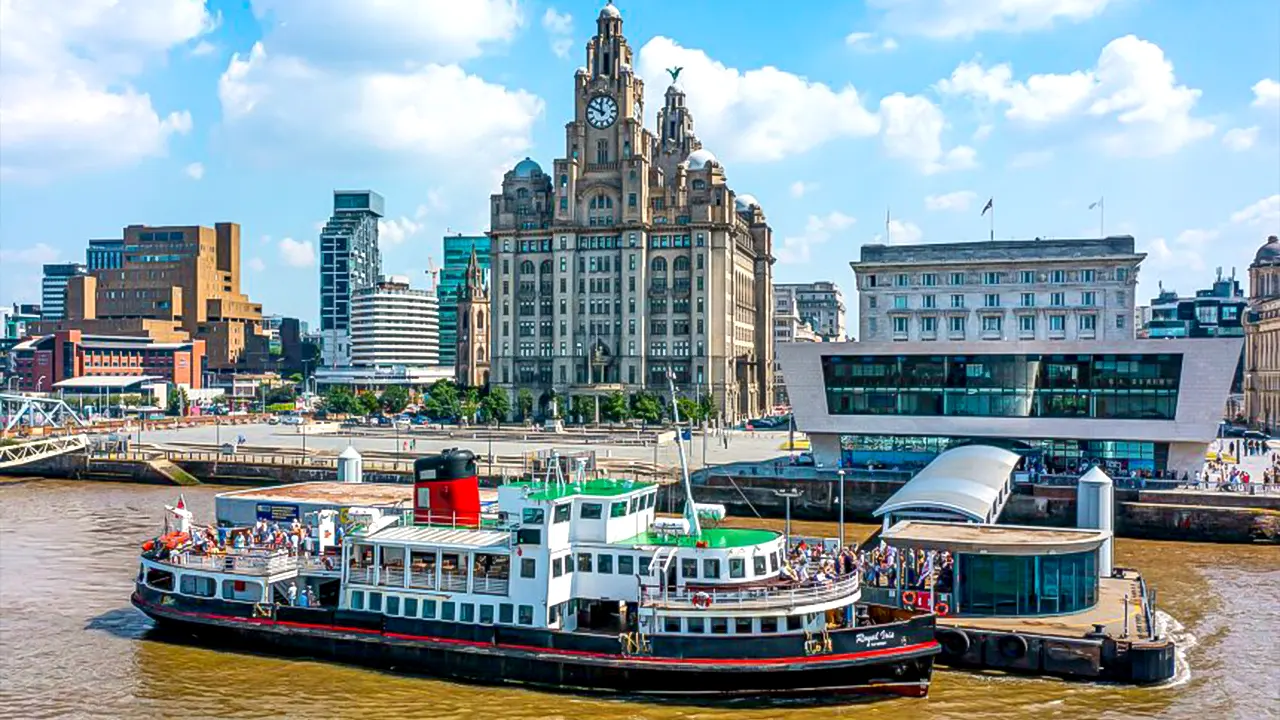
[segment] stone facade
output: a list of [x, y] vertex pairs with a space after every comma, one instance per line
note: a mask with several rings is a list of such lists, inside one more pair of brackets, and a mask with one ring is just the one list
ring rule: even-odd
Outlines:
[[810, 283], [785, 283], [775, 284], [774, 291], [776, 296], [786, 293], [791, 296], [797, 315], [807, 325], [825, 342], [842, 342], [848, 340], [846, 324], [846, 307], [842, 291], [836, 284], [828, 281], [818, 281]]
[[459, 291], [456, 306], [457, 327], [456, 336], [456, 378], [458, 383], [471, 387], [482, 387], [488, 385], [490, 378], [489, 338], [491, 329], [489, 321], [490, 315], [489, 296], [485, 281], [486, 270], [482, 267], [474, 247], [466, 269], [464, 282]]
[[865, 245], [859, 261], [852, 263], [859, 291], [859, 339], [867, 341], [1048, 340], [1125, 340], [1134, 338], [1135, 297], [1138, 269], [1146, 254], [1135, 252], [1133, 237], [1121, 236], [1098, 239], [1047, 240], [947, 243], [907, 246]]
[[1273, 427], [1280, 421], [1280, 238], [1271, 235], [1267, 241], [1257, 252], [1249, 271], [1250, 289], [1245, 324], [1246, 347], [1245, 352], [1244, 404], [1244, 417], [1251, 425]]
[[648, 390], [665, 394], [668, 373], [673, 374], [680, 392], [689, 396], [710, 394], [724, 420], [758, 415], [771, 406], [773, 365], [772, 236], [759, 204], [751, 196], [737, 195], [728, 187], [724, 168], [697, 138], [676, 69], [657, 114], [658, 134], [643, 127], [643, 82], [632, 70], [632, 50], [623, 35], [621, 14], [609, 4], [597, 18], [597, 32], [586, 44], [586, 65], [574, 75], [574, 115], [566, 128], [566, 151], [549, 174], [527, 157], [504, 176], [501, 192], [491, 197], [492, 384], [509, 391], [531, 389], [541, 410], [549, 410], [557, 397]]

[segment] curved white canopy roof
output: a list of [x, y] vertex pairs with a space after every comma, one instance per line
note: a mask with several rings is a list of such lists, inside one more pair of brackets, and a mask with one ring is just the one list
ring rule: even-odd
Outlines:
[[944, 511], [956, 513], [976, 522], [994, 522], [1013, 470], [1019, 460], [1019, 455], [1011, 451], [987, 445], [969, 445], [948, 450], [938, 456], [875, 511], [874, 516], [879, 517], [888, 513]]

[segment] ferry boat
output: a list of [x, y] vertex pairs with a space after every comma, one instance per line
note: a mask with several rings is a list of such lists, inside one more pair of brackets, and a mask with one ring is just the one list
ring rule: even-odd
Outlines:
[[[792, 565], [783, 533], [715, 526], [720, 514], [694, 504], [686, 475], [686, 513], [680, 518], [656, 516], [657, 485], [629, 480], [592, 478], [580, 469], [499, 486], [495, 512], [481, 510], [474, 454], [459, 448], [416, 460], [412, 509], [345, 507], [314, 512], [304, 525], [295, 517], [277, 531], [266, 518], [253, 527], [199, 528], [181, 503], [172, 509], [171, 531], [144, 544], [132, 603], [164, 628], [174, 628], [207, 642], [342, 661], [479, 683], [514, 683], [576, 692], [685, 698], [793, 697], [832, 702], [847, 694], [926, 696], [938, 645], [934, 639], [934, 615], [926, 611], [864, 603], [856, 571], [812, 576]], [[263, 533], [300, 536], [298, 542], [263, 542]]]

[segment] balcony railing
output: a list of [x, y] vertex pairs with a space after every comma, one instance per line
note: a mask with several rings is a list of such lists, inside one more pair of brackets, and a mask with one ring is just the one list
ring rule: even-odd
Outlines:
[[256, 552], [252, 553], [231, 553], [215, 555], [204, 555], [185, 552], [172, 554], [161, 562], [177, 566], [195, 568], [217, 572], [250, 575], [271, 575], [297, 570], [298, 560], [285, 552], [271, 553]]
[[722, 591], [703, 588], [692, 590], [686, 588], [665, 591], [661, 588], [643, 587], [641, 601], [643, 606], [680, 610], [703, 609], [766, 609], [791, 608], [842, 600], [853, 600], [859, 589], [859, 579], [855, 574], [829, 583], [800, 585], [783, 588], [753, 588], [735, 591]]

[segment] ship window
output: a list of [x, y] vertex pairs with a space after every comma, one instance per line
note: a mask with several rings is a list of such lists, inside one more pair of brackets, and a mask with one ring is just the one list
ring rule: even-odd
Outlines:
[[532, 558], [521, 558], [520, 576], [523, 578], [536, 578], [536, 561]]
[[767, 574], [766, 560], [765, 556], [758, 555], [753, 557], [753, 566], [754, 574], [758, 576]]
[[513, 605], [508, 603], [503, 603], [499, 605], [499, 623], [511, 624], [513, 621]]
[[404, 600], [404, 617], [418, 617], [418, 604], [419, 602], [417, 598], [406, 597]]
[[705, 627], [704, 618], [700, 617], [690, 617], [686, 619], [687, 632], [692, 633], [705, 633]]
[[351, 608], [354, 610], [363, 610], [364, 606], [364, 591], [353, 591], [351, 597]]
[[480, 623], [485, 624], [493, 624], [494, 620], [494, 609], [492, 605], [486, 605], [480, 605]]
[[185, 574], [181, 577], [180, 584], [180, 589], [183, 594], [191, 595], [201, 597], [213, 597], [216, 593], [216, 581], [210, 577]]
[[592, 555], [589, 553], [579, 553], [578, 556], [577, 568], [579, 572], [592, 572]]
[[581, 506], [580, 517], [582, 519], [601, 519], [603, 507], [600, 503], [585, 503]]
[[518, 609], [518, 624], [527, 625], [533, 625], [533, 607], [530, 605], [520, 605]]
[[602, 553], [598, 555], [597, 564], [597, 572], [601, 574], [613, 574], [613, 555]]
[[664, 632], [671, 633], [677, 633], [681, 632], [681, 618], [669, 616], [664, 618]]
[[378, 592], [370, 592], [368, 596], [369, 603], [368, 610], [375, 612], [382, 612], [382, 594]]
[[570, 521], [571, 505], [567, 503], [555, 506], [553, 513], [553, 522], [557, 524]]
[[536, 508], [528, 507], [523, 509], [522, 514], [522, 522], [525, 524], [542, 525], [545, 521], [545, 510], [541, 508]]
[[753, 628], [753, 622], [752, 618], [746, 617], [739, 617], [735, 619], [735, 634], [752, 634]]
[[778, 556], [770, 554], [770, 565], [773, 572], [778, 572]]
[[687, 559], [681, 560], [681, 573], [683, 578], [697, 578], [697, 559]]
[[611, 504], [610, 516], [613, 518], [624, 517], [627, 513], [627, 501], [621, 501], [619, 502], [615, 502]]
[[745, 577], [745, 560], [741, 558], [729, 558], [729, 574], [731, 579], [739, 579]]
[[760, 633], [776, 633], [778, 630], [778, 622], [777, 617], [764, 617], [760, 618]]
[[422, 607], [422, 617], [425, 619], [435, 619], [436, 615], [436, 601], [427, 599], [428, 600], [423, 600]]
[[146, 584], [156, 589], [163, 590], [174, 590], [174, 577], [173, 573], [167, 571], [155, 569], [151, 569], [147, 571]]
[[786, 617], [787, 630], [794, 631], [802, 629], [804, 623], [800, 615], [790, 615]]
[[634, 574], [634, 557], [629, 555], [618, 555], [618, 574], [623, 575], [630, 575]]
[[563, 575], [562, 558], [557, 557], [552, 560], [552, 577], [559, 577]]
[[639, 575], [650, 575], [651, 558], [647, 556], [643, 556], [639, 558]]
[[704, 579], [719, 579], [720, 575], [720, 559], [705, 559], [703, 563], [703, 575]]
[[462, 603], [460, 606], [460, 622], [474, 623], [475, 619], [475, 606], [470, 603]]
[[456, 603], [449, 601], [444, 601], [441, 605], [441, 620], [454, 621], [456, 617]]
[[526, 544], [537, 545], [541, 544], [541, 529], [536, 528], [522, 529], [517, 530], [517, 544]]
[[400, 597], [395, 595], [390, 595], [386, 597], [386, 614], [391, 615], [400, 615]]

